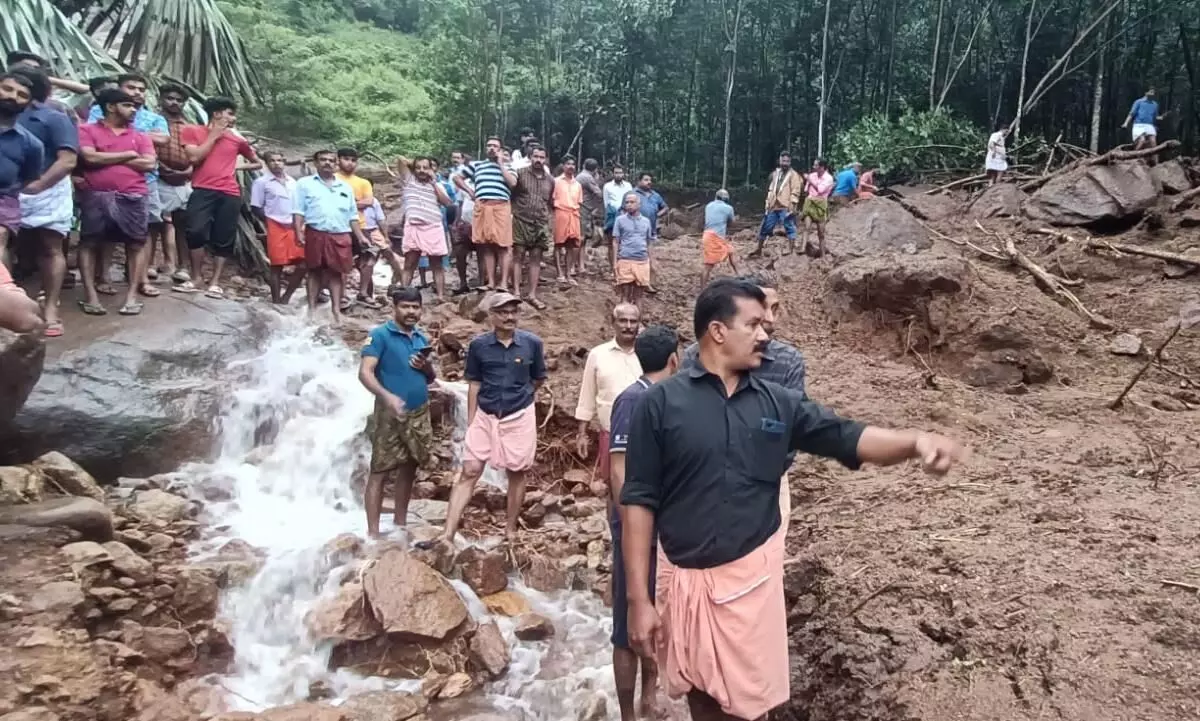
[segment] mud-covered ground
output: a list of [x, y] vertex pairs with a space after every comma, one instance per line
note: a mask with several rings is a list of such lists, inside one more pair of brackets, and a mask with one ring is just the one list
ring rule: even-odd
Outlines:
[[[805, 720], [1194, 719], [1200, 716], [1200, 597], [1193, 586], [1200, 585], [1200, 442], [1200, 328], [1181, 333], [1144, 377], [1117, 412], [1105, 408], [1146, 358], [1114, 355], [1109, 346], [1117, 332], [1134, 332], [1151, 349], [1164, 339], [1182, 304], [1200, 295], [1200, 275], [1167, 279], [1162, 260], [1091, 253], [1004, 221], [983, 221], [1000, 236], [988, 235], [961, 214], [930, 224], [950, 237], [994, 248], [1010, 233], [1028, 256], [1066, 277], [1084, 280], [1074, 291], [1088, 308], [1114, 321], [1117, 331], [1100, 331], [1038, 289], [1026, 272], [939, 239], [927, 253], [970, 260], [970, 288], [929, 302], [928, 319], [857, 311], [828, 289], [832, 262], [780, 255], [777, 241], [763, 260], [744, 262], [745, 270], [771, 269], [781, 281], [785, 308], [778, 335], [800, 347], [808, 359], [810, 395], [841, 412], [873, 423], [935, 430], [961, 438], [973, 451], [968, 462], [945, 480], [929, 479], [912, 466], [849, 472], [831, 462], [801, 457], [792, 472], [793, 511], [787, 584], [792, 647], [793, 701], [772, 718]], [[542, 411], [553, 401], [555, 414], [544, 436], [538, 485], [559, 484], [567, 469], [590, 470], [591, 463], [572, 459], [567, 446], [583, 357], [589, 347], [608, 338], [606, 319], [615, 299], [607, 282], [594, 278], [569, 291], [545, 290], [548, 311], [525, 310], [523, 325], [545, 338], [553, 371]], [[661, 244], [657, 252], [657, 296], [647, 301], [646, 321], [674, 323], [688, 337], [700, 266], [699, 238], [686, 235]], [[974, 372], [981, 353], [1032, 354], [1045, 368], [1033, 382], [1003, 382]], [[1182, 251], [1200, 242], [1195, 229], [1130, 230], [1115, 241]], [[446, 306], [431, 312], [433, 324], [468, 332], [474, 325]], [[736, 234], [741, 257], [752, 248], [753, 231]]]

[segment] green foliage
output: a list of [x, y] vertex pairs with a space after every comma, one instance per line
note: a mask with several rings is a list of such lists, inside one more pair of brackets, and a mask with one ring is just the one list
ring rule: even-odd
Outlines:
[[296, 0], [237, 0], [223, 5], [223, 9], [246, 43], [253, 62], [263, 78], [267, 96], [264, 106], [246, 111], [248, 124], [266, 136], [288, 141], [309, 141], [330, 145], [350, 145], [388, 157], [401, 152], [409, 154], [431, 148], [438, 138], [433, 105], [422, 78], [427, 77], [430, 50], [413, 37], [347, 20], [326, 21], [318, 31], [305, 29], [311, 18], [290, 19], [286, 12]]
[[982, 168], [988, 132], [949, 111], [916, 111], [908, 109], [894, 120], [879, 113], [864, 117], [837, 135], [830, 158], [835, 166], [857, 160], [871, 166], [877, 166], [893, 178], [914, 178], [933, 171], [966, 171], [977, 167]]

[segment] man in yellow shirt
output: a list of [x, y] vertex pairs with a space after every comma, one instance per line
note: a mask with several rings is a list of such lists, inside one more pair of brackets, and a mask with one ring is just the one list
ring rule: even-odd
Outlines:
[[[372, 184], [369, 180], [356, 175], [359, 157], [355, 148], [344, 147], [337, 151], [338, 171], [335, 176], [349, 185], [354, 195], [360, 227], [366, 227], [365, 210], [372, 207], [375, 201]], [[382, 249], [374, 246], [359, 247], [357, 243], [353, 249], [356, 267], [360, 274], [360, 288], [370, 278]], [[354, 297], [347, 293], [343, 301], [341, 310], [345, 310], [354, 304]], [[379, 307], [378, 303], [372, 298], [363, 299], [360, 292], [360, 302], [371, 307]]]
[[607, 483], [609, 479], [609, 435], [612, 405], [618, 395], [636, 381], [643, 373], [634, 351], [634, 345], [640, 326], [640, 311], [635, 304], [621, 303], [613, 309], [612, 317], [615, 333], [614, 338], [593, 348], [587, 356], [575, 417], [579, 423], [577, 437], [577, 451], [582, 459], [587, 457], [589, 448], [589, 425], [594, 419], [599, 426], [598, 459], [597, 480]]

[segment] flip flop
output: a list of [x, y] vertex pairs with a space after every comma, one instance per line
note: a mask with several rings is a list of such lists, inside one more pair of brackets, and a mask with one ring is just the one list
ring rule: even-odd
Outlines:
[[205, 292], [205, 296], [211, 298], [220, 300], [225, 298], [225, 292], [218, 286], [212, 284]]
[[118, 291], [109, 283], [101, 283], [96, 285], [96, 292], [102, 295], [113, 296], [118, 295]]
[[147, 269], [147, 278], [150, 280], [157, 280], [159, 276], [159, 272], [155, 268]]
[[357, 303], [374, 310], [378, 310], [382, 307], [381, 303], [373, 298], [357, 297]]
[[97, 304], [93, 304], [80, 300], [78, 303], [80, 309], [84, 314], [96, 316], [100, 316], [107, 315], [108, 311], [101, 305]]
[[141, 285], [138, 292], [143, 296], [152, 298], [161, 296], [161, 291], [157, 288], [147, 283]]
[[121, 307], [119, 314], [123, 316], [133, 316], [140, 315], [144, 309], [144, 304], [140, 302], [135, 302], [131, 303], [128, 303]]
[[179, 283], [187, 283], [191, 281], [190, 275], [186, 271], [182, 270], [178, 270], [171, 274], [171, 279]]
[[48, 323], [44, 331], [44, 336], [47, 338], [58, 338], [63, 336], [64, 332], [63, 322], [59, 321], [53, 321], [55, 322]]
[[172, 286], [172, 291], [180, 293], [191, 294], [199, 292], [199, 289], [189, 280]]
[[543, 311], [547, 308], [547, 304], [539, 299], [535, 298], [530, 298], [526, 300], [533, 308], [539, 311]]

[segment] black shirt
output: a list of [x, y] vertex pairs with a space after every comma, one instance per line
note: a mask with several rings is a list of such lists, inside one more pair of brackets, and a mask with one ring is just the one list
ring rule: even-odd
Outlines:
[[780, 478], [789, 466], [788, 454], [792, 449], [835, 459], [850, 468], [858, 468], [857, 444], [865, 425], [841, 418], [822, 406], [805, 400], [802, 394], [745, 374], [729, 398], [721, 380], [698, 364], [648, 389], [634, 411], [626, 454], [626, 476], [620, 503], [653, 509], [663, 549], [672, 563], [684, 568], [710, 568], [736, 560], [764, 543], [779, 527]]
[[467, 380], [481, 383], [477, 401], [478, 409], [490, 415], [502, 418], [524, 409], [534, 402], [535, 392], [534, 381], [544, 380], [547, 376], [542, 339], [532, 333], [516, 329], [511, 344], [504, 346], [493, 331], [482, 334], [473, 339], [468, 347], [464, 375]]

